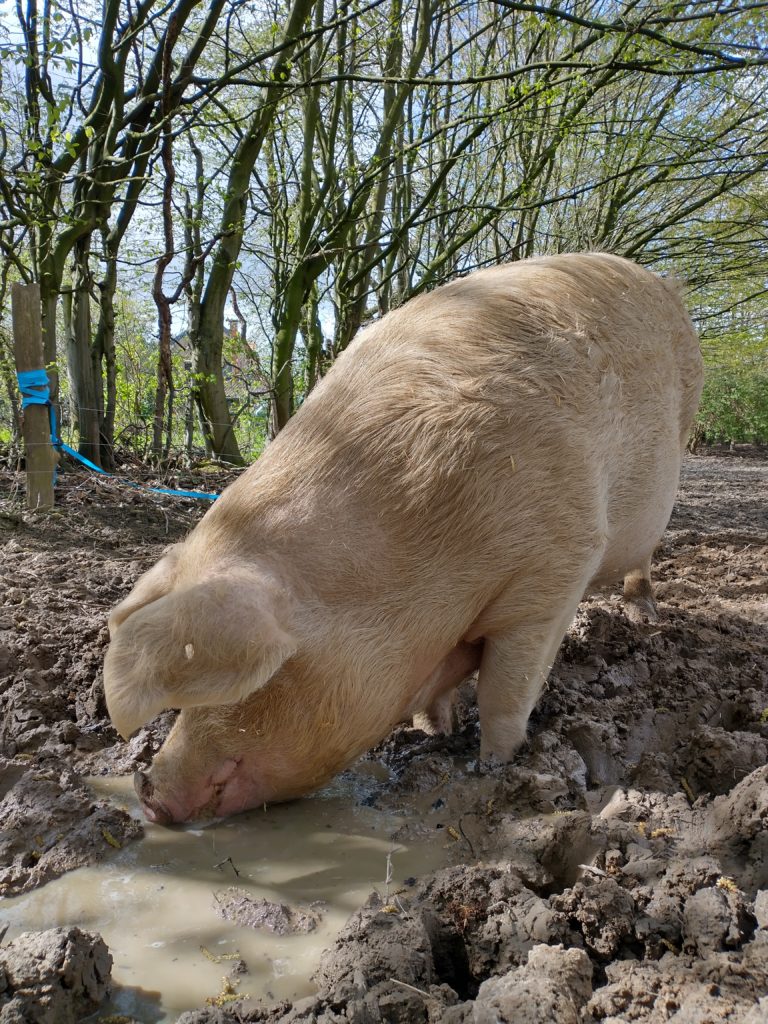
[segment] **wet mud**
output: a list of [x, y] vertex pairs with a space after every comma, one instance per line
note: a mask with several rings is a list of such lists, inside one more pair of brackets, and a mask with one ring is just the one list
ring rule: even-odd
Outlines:
[[[455, 735], [433, 738], [404, 724], [361, 762], [371, 784], [347, 798], [389, 824], [388, 842], [439, 850], [432, 869], [410, 878], [394, 872], [352, 915], [316, 962], [312, 984], [272, 1005], [266, 988], [248, 982], [249, 962], [223, 965], [219, 973], [246, 979], [177, 1018], [185, 1024], [255, 1021], [576, 1021], [758, 1024], [768, 1015], [768, 456], [749, 450], [687, 458], [680, 496], [654, 564], [659, 622], [630, 623], [617, 591], [588, 597], [570, 628], [529, 728], [529, 742], [510, 766], [479, 764], [479, 732], [472, 684], [462, 686]], [[164, 499], [70, 473], [60, 480], [57, 512], [30, 517], [13, 495], [0, 509], [0, 823], [0, 893], [7, 897], [48, 889], [53, 879], [85, 864], [112, 864], [141, 838], [143, 827], [128, 809], [84, 783], [88, 776], [122, 775], [147, 765], [171, 724], [169, 713], [124, 744], [106, 718], [101, 682], [107, 612], [167, 545], [181, 538], [203, 511], [191, 502]], [[300, 941], [325, 914], [315, 890], [302, 900], [255, 894], [233, 877], [216, 888], [222, 922], [260, 930], [268, 941]], [[0, 972], [0, 1021], [48, 1020], [44, 1015], [12, 1017], [16, 987]]]
[[[250, 811], [240, 816], [204, 826], [167, 827], [146, 823], [143, 841], [128, 843], [106, 860], [68, 872], [45, 885], [0, 902], [0, 913], [12, 940], [27, 931], [74, 923], [100, 934], [114, 958], [111, 1001], [103, 1007], [104, 1014], [128, 1016], [146, 1024], [173, 1021], [185, 1010], [239, 994], [255, 996], [268, 1003], [307, 996], [316, 990], [310, 979], [323, 950], [331, 945], [351, 914], [365, 903], [374, 884], [385, 898], [408, 877], [411, 885], [450, 860], [447, 851], [428, 842], [396, 843], [390, 838], [407, 817], [367, 806], [372, 776], [362, 768], [348, 772], [310, 800]], [[135, 816], [141, 812], [129, 777], [100, 777], [86, 779], [94, 795]], [[389, 864], [394, 882], [386, 885]]]

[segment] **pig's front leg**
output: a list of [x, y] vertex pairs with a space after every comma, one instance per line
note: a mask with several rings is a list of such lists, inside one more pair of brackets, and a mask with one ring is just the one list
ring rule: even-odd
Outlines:
[[503, 761], [509, 761], [524, 741], [528, 719], [546, 682], [560, 644], [576, 609], [577, 601], [573, 608], [553, 621], [540, 625], [519, 627], [508, 633], [486, 638], [479, 672], [478, 687], [478, 702], [481, 730], [481, 758], [495, 757]]

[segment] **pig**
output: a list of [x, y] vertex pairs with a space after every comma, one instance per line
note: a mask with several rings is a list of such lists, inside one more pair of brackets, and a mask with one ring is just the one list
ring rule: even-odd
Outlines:
[[697, 338], [676, 284], [612, 254], [584, 253], [535, 258], [473, 273], [403, 304], [361, 331], [264, 454], [223, 493], [183, 543], [172, 546], [112, 613], [104, 676], [107, 705], [115, 728], [126, 738], [166, 708], [182, 710], [148, 774], [136, 773], [135, 785], [148, 819], [165, 823], [223, 816], [312, 792], [410, 716], [434, 731], [449, 728], [452, 690], [476, 669], [482, 757], [509, 761], [525, 739], [526, 724], [584, 593], [623, 579], [625, 608], [635, 618], [654, 615], [650, 560], [671, 514], [684, 449], [702, 387], [702, 362]]

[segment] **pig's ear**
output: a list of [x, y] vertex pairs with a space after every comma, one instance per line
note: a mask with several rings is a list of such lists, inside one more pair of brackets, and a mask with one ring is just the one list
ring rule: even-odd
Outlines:
[[164, 709], [236, 703], [266, 684], [298, 645], [291, 630], [288, 597], [273, 582], [240, 574], [212, 578], [188, 588], [176, 590], [134, 612], [117, 630], [105, 659], [104, 678], [107, 706], [114, 725], [125, 738]]
[[173, 588], [174, 576], [179, 553], [182, 545], [178, 544], [167, 548], [159, 562], [140, 577], [128, 597], [115, 607], [109, 615], [108, 624], [110, 635], [113, 638], [118, 627], [130, 616], [141, 608], [168, 594]]

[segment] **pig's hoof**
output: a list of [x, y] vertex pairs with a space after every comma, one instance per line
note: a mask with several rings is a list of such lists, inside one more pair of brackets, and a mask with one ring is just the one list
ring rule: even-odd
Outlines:
[[476, 770], [478, 775], [497, 775], [509, 766], [509, 760], [503, 759], [493, 752], [485, 753], [481, 753], [480, 757], [475, 763]]
[[650, 598], [639, 597], [631, 599], [625, 599], [624, 609], [626, 617], [634, 624], [641, 624], [645, 622], [654, 623], [658, 622], [658, 611], [654, 601]]

